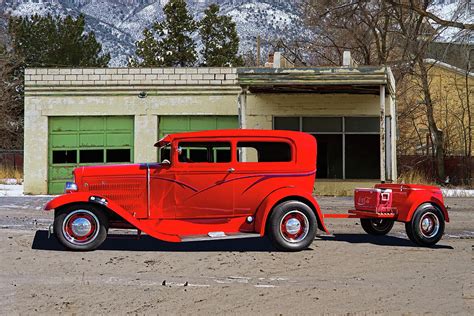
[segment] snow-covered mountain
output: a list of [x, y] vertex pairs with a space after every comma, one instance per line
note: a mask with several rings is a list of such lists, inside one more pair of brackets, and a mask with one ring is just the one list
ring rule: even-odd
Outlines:
[[[111, 54], [110, 66], [125, 66], [129, 56], [134, 54], [134, 43], [141, 38], [143, 28], [151, 26], [154, 22], [163, 20], [163, 7], [169, 0], [152, 1], [148, 0], [10, 0], [0, 1], [0, 11], [8, 14], [25, 16], [36, 13], [41, 15], [50, 14], [63, 16], [69, 14], [76, 16], [81, 13], [86, 16], [87, 30], [93, 30], [103, 46], [103, 50]], [[269, 0], [188, 0], [188, 8], [197, 20], [201, 18], [206, 7], [213, 2], [221, 5], [221, 13], [231, 16], [236, 23], [239, 35], [241, 39], [240, 52], [255, 51], [255, 45], [257, 34], [262, 38], [262, 50], [264, 54], [269, 48], [268, 42], [279, 38], [290, 39], [311, 39], [312, 33], [305, 26], [301, 16], [298, 4], [301, 1]]]

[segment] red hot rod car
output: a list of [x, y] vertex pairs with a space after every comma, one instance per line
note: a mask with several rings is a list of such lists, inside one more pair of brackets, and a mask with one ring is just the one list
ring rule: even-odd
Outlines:
[[313, 136], [299, 132], [270, 130], [221, 130], [172, 134], [166, 136], [154, 145], [160, 148], [161, 163], [80, 167], [73, 170], [74, 182], [66, 183], [66, 193], [50, 201], [44, 209], [55, 211], [53, 231], [60, 242], [71, 250], [91, 250], [97, 248], [106, 238], [109, 228], [133, 228], [164, 241], [174, 242], [252, 237], [268, 235], [278, 249], [290, 251], [302, 250], [311, 244], [318, 228], [328, 233], [324, 223], [324, 217], [354, 217], [361, 218], [363, 228], [370, 234], [387, 234], [395, 220], [406, 221], [409, 238], [418, 244], [432, 245], [442, 237], [445, 220], [449, 220], [439, 189], [434, 187], [403, 187], [399, 185], [381, 185], [373, 189], [356, 191], [356, 207], [345, 216], [338, 214], [322, 214], [318, 204], [312, 195], [316, 171], [316, 141]]

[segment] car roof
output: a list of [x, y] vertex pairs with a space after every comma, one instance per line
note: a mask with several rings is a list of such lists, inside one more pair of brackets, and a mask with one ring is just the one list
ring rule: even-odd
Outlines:
[[211, 130], [192, 132], [186, 132], [170, 134], [165, 136], [156, 143], [155, 142], [155, 146], [160, 147], [166, 144], [171, 142], [175, 139], [190, 138], [221, 137], [270, 137], [289, 138], [298, 141], [311, 136], [305, 133], [296, 131], [278, 130], [245, 129], [226, 129], [224, 130]]

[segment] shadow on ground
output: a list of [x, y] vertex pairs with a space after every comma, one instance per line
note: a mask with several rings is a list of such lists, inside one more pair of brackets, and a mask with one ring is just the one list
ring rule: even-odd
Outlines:
[[[139, 239], [132, 235], [125, 235], [109, 234], [106, 240], [97, 250], [146, 251], [177, 252], [203, 252], [226, 251], [231, 252], [235, 251], [240, 252], [273, 252], [278, 251], [267, 238], [252, 238], [223, 240], [175, 243], [163, 242], [147, 235], [143, 236]], [[383, 246], [420, 247], [407, 239], [391, 236], [374, 236], [363, 234], [336, 234], [332, 236], [319, 236], [314, 245], [321, 241], [346, 242], [356, 244], [371, 244]], [[54, 236], [48, 237], [48, 230], [38, 230], [35, 235], [32, 245], [32, 249], [40, 250], [59, 251], [64, 251], [65, 249]], [[435, 245], [432, 249], [453, 249], [451, 246], [443, 245]], [[314, 250], [310, 247], [307, 251]]]
[[[253, 238], [222, 240], [189, 242], [179, 243], [171, 243], [162, 241], [146, 235], [142, 235], [139, 239], [132, 235], [125, 235], [109, 234], [107, 238], [97, 250], [112, 250], [135, 251], [150, 251], [173, 252], [208, 252], [221, 251], [256, 252], [264, 252], [277, 251], [272, 244], [267, 238]], [[48, 240], [48, 232], [45, 230], [38, 230], [35, 235], [31, 249], [58, 251], [64, 251], [65, 249], [53, 235]]]
[[[389, 246], [410, 247], [414, 247], [423, 248], [407, 239], [388, 235], [382, 236], [374, 236], [366, 234], [333, 234], [335, 235], [328, 236], [322, 235], [318, 237], [324, 241], [346, 242], [354, 244], [372, 244], [382, 246]], [[452, 246], [444, 245], [437, 244], [429, 248], [434, 249], [454, 249]]]

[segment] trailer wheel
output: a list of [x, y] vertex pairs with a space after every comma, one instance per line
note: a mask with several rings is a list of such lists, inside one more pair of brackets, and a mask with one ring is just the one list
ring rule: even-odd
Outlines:
[[267, 231], [273, 243], [277, 249], [284, 251], [300, 251], [307, 248], [313, 241], [316, 233], [317, 220], [313, 211], [309, 206], [302, 202], [293, 200], [283, 202], [274, 207], [267, 223]]
[[79, 251], [87, 251], [94, 250], [102, 244], [106, 238], [108, 229], [108, 220], [104, 213], [94, 205], [88, 204], [75, 204], [60, 210], [55, 215], [54, 224], [54, 233], [63, 246], [69, 249]]
[[388, 234], [390, 232], [394, 225], [394, 220], [390, 219], [377, 218], [369, 219], [365, 218], [361, 218], [360, 220], [362, 228], [363, 228], [365, 232], [371, 235], [375, 235], [379, 236]]
[[417, 208], [410, 222], [405, 223], [406, 232], [410, 240], [421, 246], [431, 246], [436, 244], [442, 237], [445, 227], [445, 221], [444, 216], [440, 209], [434, 205], [429, 203], [424, 203]]

